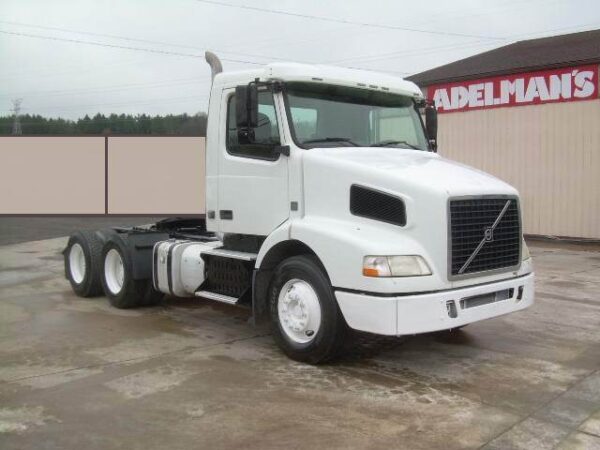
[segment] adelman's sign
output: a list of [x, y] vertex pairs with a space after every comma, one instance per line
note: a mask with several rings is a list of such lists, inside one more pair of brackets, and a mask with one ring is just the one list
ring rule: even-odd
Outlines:
[[519, 106], [544, 103], [589, 100], [598, 98], [598, 65], [593, 65], [549, 70], [502, 76], [462, 82], [433, 85], [428, 87], [428, 98], [434, 101], [439, 112], [450, 112], [499, 107]]

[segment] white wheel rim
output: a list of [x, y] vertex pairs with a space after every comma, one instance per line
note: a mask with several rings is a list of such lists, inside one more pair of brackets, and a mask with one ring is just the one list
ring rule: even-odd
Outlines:
[[284, 284], [280, 291], [278, 299], [278, 316], [281, 327], [287, 336], [294, 342], [304, 344], [313, 340], [316, 336], [319, 330], [321, 322], [321, 307], [316, 292], [310, 284], [305, 281], [298, 279], [291, 279]]
[[69, 268], [71, 277], [76, 284], [81, 284], [84, 279], [86, 271], [86, 264], [85, 257], [83, 249], [80, 244], [76, 243], [72, 245], [72, 246], [69, 252]]
[[117, 294], [122, 290], [124, 282], [124, 266], [122, 258], [119, 252], [115, 249], [110, 249], [107, 253], [105, 258], [104, 271], [106, 285], [112, 294]]

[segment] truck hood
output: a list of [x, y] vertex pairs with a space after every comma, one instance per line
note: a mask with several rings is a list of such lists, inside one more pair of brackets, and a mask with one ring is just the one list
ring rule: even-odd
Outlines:
[[361, 147], [336, 147], [334, 148], [315, 148], [305, 153], [305, 164], [329, 167], [337, 172], [347, 172], [376, 184], [384, 183], [386, 189], [428, 190], [441, 191], [448, 196], [483, 195], [491, 194], [518, 195], [513, 187], [493, 176], [479, 170], [457, 162], [446, 159], [435, 153], [410, 149]]
[[[450, 199], [460, 197], [485, 196], [517, 196], [517, 191], [505, 182], [471, 167], [445, 159], [434, 153], [409, 149], [381, 148], [341, 147], [337, 148], [319, 148], [301, 152], [304, 204], [303, 220], [324, 223], [319, 229], [332, 229], [332, 234], [324, 243], [333, 242], [341, 235], [350, 236], [345, 242], [353, 242], [350, 247], [359, 249], [355, 255], [342, 257], [349, 260], [348, 270], [357, 265], [363, 255], [419, 255], [424, 256], [434, 275], [426, 281], [430, 289], [441, 289], [448, 286], [448, 204]], [[401, 226], [351, 213], [351, 193], [353, 184], [401, 198], [405, 206], [406, 224]], [[393, 289], [423, 289], [409, 283], [419, 282], [402, 279]], [[492, 281], [509, 275], [504, 273], [480, 278], [481, 282]], [[458, 286], [473, 281], [467, 279], [453, 281], [450, 286]], [[337, 255], [339, 248], [332, 247], [331, 252]], [[377, 291], [377, 286], [371, 286], [373, 291]]]

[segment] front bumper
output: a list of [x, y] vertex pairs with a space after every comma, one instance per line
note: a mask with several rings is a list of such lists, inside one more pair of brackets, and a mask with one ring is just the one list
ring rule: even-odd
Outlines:
[[[534, 303], [534, 273], [497, 282], [424, 294], [389, 296], [381, 296], [343, 291], [336, 291], [335, 294], [342, 313], [348, 324], [353, 329], [384, 335], [400, 335], [415, 334], [455, 328], [474, 322], [499, 316], [527, 308]], [[512, 297], [501, 300], [499, 295], [495, 301], [489, 300], [492, 293], [509, 291]], [[463, 299], [472, 299], [477, 306], [467, 306]], [[448, 302], [454, 301], [455, 311], [449, 311]]]

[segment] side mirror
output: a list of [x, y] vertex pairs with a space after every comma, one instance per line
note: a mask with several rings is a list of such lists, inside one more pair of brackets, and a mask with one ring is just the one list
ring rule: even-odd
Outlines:
[[250, 143], [253, 141], [254, 131], [258, 124], [258, 88], [256, 83], [252, 82], [247, 85], [237, 86], [235, 94], [236, 96], [236, 126], [238, 131], [238, 135], [240, 143]]
[[425, 109], [425, 120], [426, 130], [430, 145], [433, 151], [437, 151], [437, 133], [438, 125], [437, 110], [434, 104], [428, 104]]

